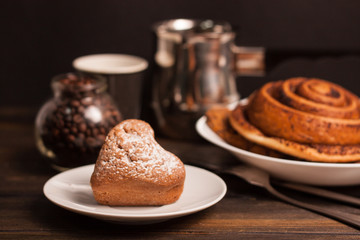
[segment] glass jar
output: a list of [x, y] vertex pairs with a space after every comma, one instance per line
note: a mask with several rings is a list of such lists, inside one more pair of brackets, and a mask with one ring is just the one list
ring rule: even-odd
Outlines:
[[61, 171], [67, 169], [87, 164], [94, 163], [103, 144], [106, 136], [110, 129], [120, 122], [122, 118], [120, 113], [109, 94], [106, 91], [107, 85], [105, 79], [86, 76], [81, 75], [77, 73], [68, 73], [55, 76], [52, 80], [51, 85], [54, 96], [43, 105], [37, 115], [35, 125], [35, 131], [37, 147], [44, 156], [49, 159], [54, 168]]

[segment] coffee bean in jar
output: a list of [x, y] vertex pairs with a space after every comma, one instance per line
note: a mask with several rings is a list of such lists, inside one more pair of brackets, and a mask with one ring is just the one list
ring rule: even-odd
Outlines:
[[68, 73], [55, 76], [52, 80], [51, 85], [54, 96], [42, 106], [36, 118], [35, 129], [37, 146], [41, 153], [49, 159], [53, 167], [58, 170], [63, 170], [95, 162], [106, 136], [110, 129], [122, 120], [121, 114], [115, 105], [111, 97], [106, 91], [107, 86], [106, 80], [100, 77], [99, 78], [86, 76], [76, 73]]

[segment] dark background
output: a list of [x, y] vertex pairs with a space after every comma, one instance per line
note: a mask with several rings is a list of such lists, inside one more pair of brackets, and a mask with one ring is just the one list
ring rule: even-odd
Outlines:
[[[0, 111], [15, 107], [38, 110], [46, 99], [51, 96], [50, 79], [56, 74], [72, 71], [72, 60], [79, 56], [98, 53], [123, 53], [137, 55], [152, 61], [154, 48], [154, 38], [150, 26], [157, 21], [174, 18], [192, 18], [226, 20], [233, 25], [237, 33], [236, 44], [243, 46], [264, 46], [268, 53], [267, 63], [268, 71], [266, 76], [253, 78], [245, 77], [238, 78], [238, 87], [242, 96], [246, 96], [265, 82], [290, 77], [301, 76], [318, 77], [339, 83], [345, 87], [360, 95], [360, 15], [360, 0], [273, 0], [269, 1], [259, 0], [240, 0], [236, 1], [222, 0], [116, 0], [88, 1], [64, 0], [60, 1], [38, 0], [6, 0], [0, 2], [1, 59], [0, 84]], [[152, 81], [149, 73], [146, 82]]]

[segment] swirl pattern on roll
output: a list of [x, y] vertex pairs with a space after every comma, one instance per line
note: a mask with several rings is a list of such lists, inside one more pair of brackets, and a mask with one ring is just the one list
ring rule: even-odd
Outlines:
[[349, 91], [336, 84], [320, 79], [296, 78], [293, 78], [283, 81], [270, 82], [266, 84], [250, 97], [248, 106], [246, 110], [246, 114], [250, 122], [264, 133], [269, 136], [282, 138], [301, 143], [314, 144], [333, 144], [348, 145], [360, 143], [360, 115], [359, 98]]

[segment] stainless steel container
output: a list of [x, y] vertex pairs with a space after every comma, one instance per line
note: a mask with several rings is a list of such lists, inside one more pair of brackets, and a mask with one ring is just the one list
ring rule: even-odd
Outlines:
[[155, 55], [155, 66], [152, 96], [152, 105], [160, 131], [167, 136], [180, 139], [193, 139], [198, 137], [195, 128], [195, 121], [208, 109], [216, 104], [226, 105], [239, 100], [235, 79], [237, 75], [262, 75], [264, 70], [264, 49], [260, 47], [239, 47], [234, 44], [235, 35], [230, 24], [226, 22], [207, 20], [175, 19], [161, 22], [154, 25], [154, 29], [157, 39], [157, 47]]

